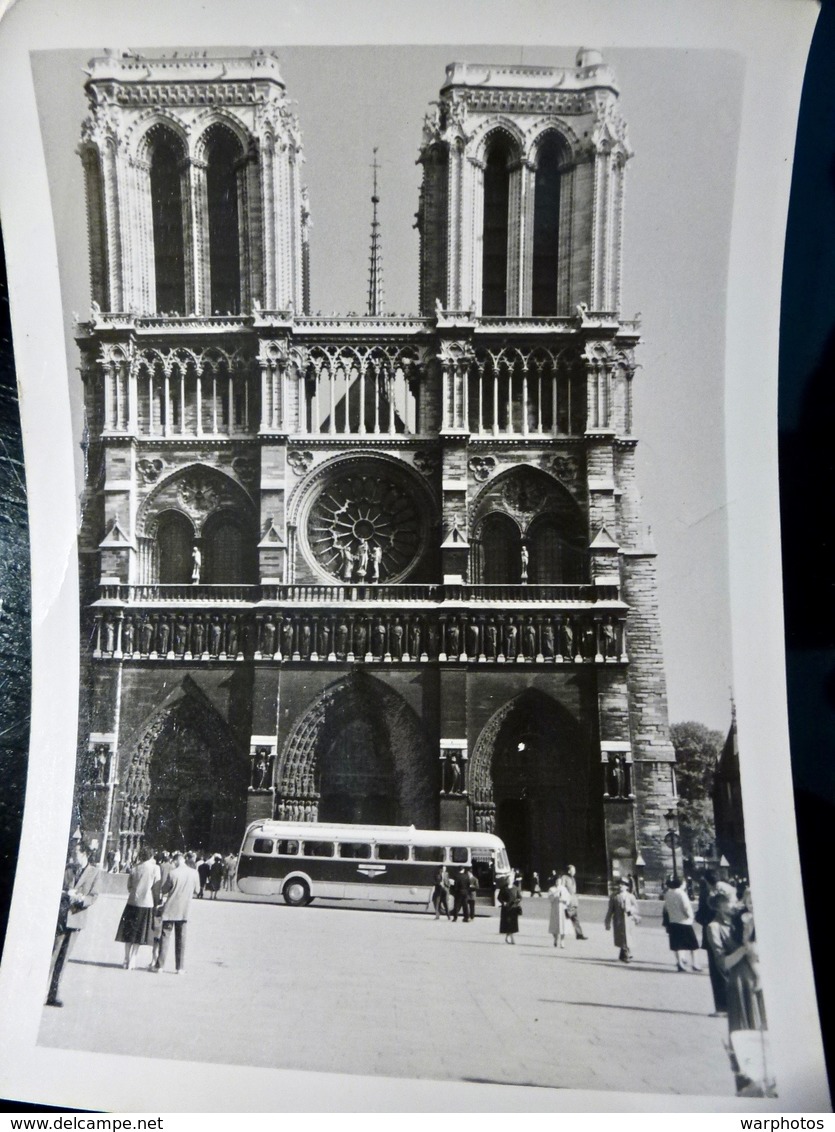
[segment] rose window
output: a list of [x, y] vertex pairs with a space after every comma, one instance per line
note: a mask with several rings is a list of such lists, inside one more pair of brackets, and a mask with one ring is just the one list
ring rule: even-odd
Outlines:
[[418, 559], [422, 547], [425, 513], [407, 480], [385, 466], [371, 468], [365, 467], [334, 475], [320, 490], [310, 508], [307, 525], [307, 537], [310, 548], [320, 568], [338, 580], [370, 583], [397, 580], [406, 574]]

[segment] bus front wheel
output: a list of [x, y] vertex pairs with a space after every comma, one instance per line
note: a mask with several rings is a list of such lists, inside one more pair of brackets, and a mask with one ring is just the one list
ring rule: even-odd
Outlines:
[[283, 897], [286, 903], [292, 906], [303, 906], [311, 902], [310, 890], [307, 882], [301, 879], [292, 879], [287, 882], [283, 889]]

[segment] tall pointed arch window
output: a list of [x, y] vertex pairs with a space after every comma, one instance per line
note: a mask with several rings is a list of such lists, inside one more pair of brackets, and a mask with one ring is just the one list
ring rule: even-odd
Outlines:
[[226, 128], [216, 126], [211, 129], [207, 144], [206, 188], [208, 216], [210, 307], [212, 314], [239, 313], [241, 308], [241, 234], [240, 227], [238, 171], [243, 154], [237, 139]]
[[487, 516], [483, 524], [481, 540], [482, 575], [484, 584], [518, 584], [521, 579], [521, 543], [519, 527], [508, 515], [498, 512]]
[[159, 583], [163, 585], [176, 584], [183, 584], [191, 581], [192, 571], [192, 551], [195, 535], [194, 528], [190, 520], [182, 512], [170, 510], [163, 513], [158, 520], [157, 539]]
[[208, 584], [254, 584], [257, 580], [257, 553], [254, 532], [248, 529], [248, 524], [229, 511], [223, 510], [208, 518], [203, 530], [203, 561], [202, 580]]
[[509, 229], [510, 165], [513, 153], [509, 139], [499, 134], [489, 142], [483, 178], [484, 190], [483, 225], [482, 315], [505, 315], [507, 310], [508, 244]]
[[156, 312], [161, 313], [185, 313], [186, 297], [185, 251], [183, 201], [181, 172], [184, 155], [183, 148], [167, 129], [159, 129], [156, 134], [150, 157], [150, 181], [154, 255]]
[[531, 309], [534, 316], [553, 316], [557, 314], [557, 298], [559, 251], [560, 179], [560, 166], [561, 148], [559, 138], [551, 132], [540, 147], [536, 166], [534, 192], [533, 241]]

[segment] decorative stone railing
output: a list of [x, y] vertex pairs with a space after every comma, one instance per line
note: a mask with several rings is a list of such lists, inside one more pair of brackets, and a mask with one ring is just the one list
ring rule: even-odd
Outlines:
[[546, 613], [458, 612], [448, 606], [429, 610], [370, 611], [354, 607], [337, 612], [280, 610], [257, 607], [241, 612], [226, 610], [195, 611], [193, 607], [167, 610], [103, 606], [96, 608], [92, 637], [94, 658], [146, 660], [313, 662], [370, 662], [597, 663], [624, 663], [627, 659], [624, 606], [614, 609], [600, 606]]
[[615, 585], [559, 584], [520, 584], [474, 585], [463, 583], [428, 584], [398, 584], [318, 583], [268, 583], [260, 585], [209, 585], [184, 583], [179, 585], [123, 584], [105, 584], [100, 587], [99, 605], [185, 606], [220, 607], [231, 605], [250, 607], [269, 605], [299, 606], [408, 605], [436, 606], [447, 603], [495, 606], [585, 605], [619, 602], [619, 587]]

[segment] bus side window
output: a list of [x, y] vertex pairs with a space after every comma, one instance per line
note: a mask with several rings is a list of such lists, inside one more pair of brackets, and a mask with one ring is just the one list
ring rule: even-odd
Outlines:
[[469, 860], [469, 851], [467, 847], [452, 847], [450, 851], [452, 864], [467, 864]]
[[442, 846], [423, 846], [415, 845], [413, 848], [413, 858], [416, 862], [435, 863], [443, 863], [445, 859], [445, 848]]
[[321, 842], [305, 841], [303, 851], [305, 856], [322, 857], [334, 857], [334, 842]]
[[370, 859], [372, 854], [370, 843], [364, 843], [342, 842], [340, 845], [340, 857], [350, 859]]
[[409, 858], [409, 846], [404, 844], [378, 844], [376, 848], [376, 855], [377, 859], [387, 861], [407, 861]]
[[262, 838], [256, 838], [253, 843], [253, 852], [257, 854], [270, 854], [273, 852], [274, 842], [272, 839]]
[[298, 855], [300, 842], [296, 840], [279, 840], [277, 851], [279, 855]]

